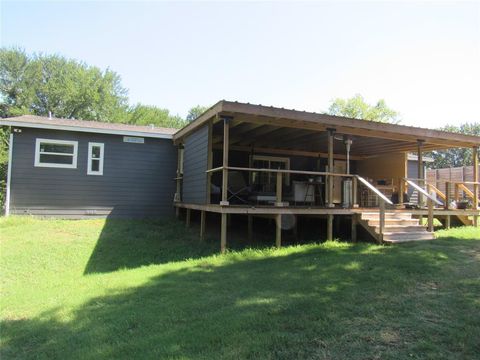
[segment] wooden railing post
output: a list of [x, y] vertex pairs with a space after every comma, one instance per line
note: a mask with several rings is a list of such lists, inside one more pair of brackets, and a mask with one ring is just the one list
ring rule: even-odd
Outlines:
[[356, 176], [353, 176], [352, 181], [352, 202], [353, 208], [357, 208], [358, 207], [358, 203], [357, 199], [358, 195], [358, 181]]
[[434, 212], [434, 206], [433, 202], [429, 197], [428, 200], [428, 230], [429, 232], [433, 232], [433, 228]]
[[451, 189], [450, 182], [446, 181], [445, 184], [445, 193], [446, 197], [445, 204], [445, 208], [447, 211], [450, 207], [451, 197]]
[[222, 194], [221, 205], [229, 205], [228, 196], [228, 173], [229, 151], [229, 123], [230, 117], [223, 117], [224, 126], [223, 149], [223, 159], [222, 182]]
[[[328, 129], [328, 171], [329, 173], [333, 173], [334, 161], [334, 135], [336, 130], [334, 129]], [[333, 192], [334, 186], [334, 179], [332, 175], [328, 175], [328, 190], [327, 194], [328, 198], [327, 206], [331, 208], [335, 207], [334, 206]]]
[[479, 166], [478, 147], [473, 147], [472, 151], [473, 151], [472, 155], [473, 165], [473, 183], [474, 181], [473, 190], [474, 198], [473, 205], [475, 210], [477, 210], [479, 206], [479, 186], [478, 184], [479, 180], [478, 178]]
[[[423, 154], [423, 150], [424, 140], [419, 139], [418, 141], [417, 139], [417, 152], [418, 159], [417, 157], [418, 175], [419, 180], [418, 186], [423, 188], [424, 184], [424, 180], [421, 180], [425, 178], [424, 173]], [[418, 206], [421, 207], [424, 205], [423, 198], [423, 194], [419, 193], [418, 194]]]
[[275, 206], [281, 206], [283, 205], [282, 200], [282, 174], [281, 172], [277, 172], [276, 177], [276, 201]]
[[379, 242], [383, 242], [383, 236], [385, 225], [385, 201], [381, 198], [379, 198]]
[[454, 198], [457, 203], [459, 200], [459, 188], [458, 183], [454, 183]]

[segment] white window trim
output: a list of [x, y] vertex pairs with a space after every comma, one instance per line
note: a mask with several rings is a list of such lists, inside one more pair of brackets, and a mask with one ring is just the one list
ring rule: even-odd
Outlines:
[[[103, 175], [104, 155], [104, 143], [100, 143], [90, 142], [88, 144], [88, 158], [87, 171], [87, 175]], [[99, 162], [99, 171], [93, 171], [91, 170], [92, 160], [92, 150], [93, 146], [100, 147], [100, 157], [98, 158]]]
[[[77, 169], [78, 141], [61, 140], [51, 139], [37, 138], [36, 141], [35, 157], [35, 161], [34, 166], [37, 167], [63, 168]], [[66, 164], [44, 163], [40, 162], [40, 146], [42, 142], [57, 144], [68, 145], [73, 145], [74, 149], [73, 154], [59, 153], [50, 153], [46, 152], [41, 154], [47, 154], [67, 156], [68, 155], [72, 156], [73, 158], [72, 164]]]

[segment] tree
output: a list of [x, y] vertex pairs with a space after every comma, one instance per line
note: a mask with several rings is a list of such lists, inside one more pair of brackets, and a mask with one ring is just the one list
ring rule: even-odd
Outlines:
[[0, 85], [2, 104], [2, 116], [13, 116], [28, 113], [46, 116], [51, 112], [56, 117], [72, 118], [105, 121], [109, 121], [126, 111], [128, 103], [127, 90], [121, 86], [121, 80], [119, 75], [108, 69], [104, 70], [56, 55], [38, 55], [28, 56], [24, 51], [17, 49], [0, 49]]
[[209, 107], [198, 105], [194, 107], [193, 107], [190, 109], [186, 118], [186, 121], [189, 122], [193, 121], [206, 111]]
[[[432, 157], [434, 160], [431, 167], [435, 169], [443, 168], [467, 166], [473, 165], [473, 151], [469, 148], [453, 148], [455, 149], [439, 150], [428, 153], [428, 156]], [[480, 123], [465, 123], [458, 126], [449, 125], [439, 129], [445, 131], [480, 136]]]
[[395, 124], [400, 122], [399, 113], [389, 108], [386, 104], [384, 100], [379, 100], [375, 105], [371, 105], [365, 102], [365, 101], [361, 95], [358, 94], [351, 98], [345, 99], [337, 98], [331, 102], [328, 112], [330, 115], [343, 116], [351, 118], [368, 120], [386, 123], [393, 123]]
[[178, 128], [183, 127], [187, 122], [179, 116], [172, 116], [169, 111], [169, 110], [147, 105], [138, 104], [128, 110], [127, 120], [126, 122], [130, 124], [141, 125], [153, 125], [161, 127], [167, 127]]

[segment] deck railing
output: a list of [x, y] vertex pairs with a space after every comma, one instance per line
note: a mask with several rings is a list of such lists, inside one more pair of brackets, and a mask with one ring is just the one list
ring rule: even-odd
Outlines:
[[[403, 203], [404, 184], [410, 185], [422, 195], [425, 195], [420, 189], [430, 194], [434, 193], [443, 200], [443, 204], [435, 198], [435, 203], [443, 207], [447, 210], [450, 208], [451, 201], [454, 200], [458, 202], [460, 199], [460, 193], [462, 190], [466, 197], [470, 198], [472, 201], [474, 209], [477, 209], [480, 201], [478, 197], [475, 197], [475, 193], [478, 193], [478, 187], [480, 186], [480, 182], [456, 181], [445, 181], [445, 192], [442, 191], [433, 184], [429, 183], [426, 179], [406, 178], [402, 178], [400, 181], [400, 189], [399, 193], [400, 199], [400, 203]], [[473, 185], [473, 192], [466, 186]], [[454, 191], [453, 198], [451, 192], [453, 186]]]
[[[473, 182], [461, 181], [463, 182], [455, 181], [445, 181], [445, 188], [446, 192], [445, 193], [446, 199], [445, 208], [448, 209], [450, 205], [452, 199], [451, 192], [451, 185], [455, 186], [454, 187], [454, 196], [453, 200], [458, 202], [460, 199], [460, 191], [463, 191], [466, 197], [472, 199], [474, 209], [478, 209], [479, 204], [478, 191], [479, 186], [480, 182]], [[473, 192], [466, 185], [473, 185]]]
[[[228, 171], [264, 172], [276, 174], [275, 206], [283, 206], [282, 198], [283, 196], [282, 192], [283, 188], [283, 176], [287, 174], [292, 174], [316, 176], [324, 176], [326, 180], [325, 183], [325, 191], [327, 198], [327, 207], [334, 207], [333, 200], [333, 195], [328, 191], [329, 187], [329, 182], [333, 180], [336, 177], [347, 178], [351, 178], [353, 183], [352, 186], [352, 194], [351, 192], [353, 206], [356, 206], [357, 190], [357, 179], [356, 175], [350, 174], [345, 174], [325, 172], [298, 170], [275, 169], [261, 168], [235, 167], [231, 166], [225, 167], [221, 166], [213, 169], [207, 170], [207, 174], [211, 174], [217, 172], [221, 172], [225, 173], [225, 169], [228, 177]], [[222, 199], [220, 205], [228, 205], [228, 199]]]
[[[276, 173], [276, 180], [275, 203], [276, 206], [284, 206], [282, 199], [283, 176], [287, 174], [295, 174], [315, 176], [323, 176], [326, 178], [325, 187], [325, 192], [327, 195], [327, 206], [333, 207], [333, 195], [328, 191], [329, 187], [328, 181], [333, 181], [334, 177], [348, 178], [352, 179], [352, 187], [351, 191], [352, 203], [352, 207], [357, 207], [357, 188], [359, 183], [363, 184], [367, 189], [375, 194], [379, 201], [379, 233], [382, 238], [383, 236], [385, 225], [385, 220], [386, 204], [393, 205], [392, 201], [385, 196], [381, 191], [361, 176], [354, 174], [341, 174], [337, 173], [297, 170], [274, 169], [260, 168], [236, 167], [230, 166], [226, 167], [221, 166], [206, 171], [210, 174], [217, 172], [221, 172], [228, 175], [228, 171], [264, 172], [271, 173]], [[228, 199], [224, 199], [219, 203], [222, 205], [228, 205]]]
[[[436, 199], [432, 194], [433, 193], [441, 192], [432, 185], [427, 183], [425, 179], [402, 178], [400, 182], [406, 182], [410, 186], [414, 188], [416, 191], [427, 199], [428, 215], [428, 221], [427, 223], [428, 231], [433, 232], [434, 207], [434, 203], [443, 207], [443, 203]], [[422, 187], [418, 185], [415, 181], [426, 185], [428, 192]], [[402, 193], [402, 199], [403, 197], [403, 191]]]

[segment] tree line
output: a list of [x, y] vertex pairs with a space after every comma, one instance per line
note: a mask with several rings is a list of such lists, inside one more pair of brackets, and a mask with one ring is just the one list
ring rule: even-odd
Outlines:
[[[168, 109], [150, 105], [136, 104], [130, 105], [128, 97], [128, 90], [122, 86], [120, 75], [109, 69], [103, 70], [97, 67], [88, 65], [83, 62], [56, 55], [36, 54], [29, 55], [24, 50], [13, 48], [8, 49], [4, 48], [0, 50], [0, 90], [1, 94], [0, 111], [0, 116], [4, 117], [31, 114], [46, 116], [51, 114], [55, 117], [91, 120], [139, 125], [154, 124], [155, 126], [180, 128], [186, 124], [187, 120], [177, 115], [171, 114]], [[204, 110], [200, 105], [191, 109], [188, 118], [194, 117]]]

